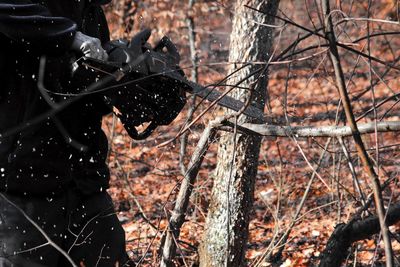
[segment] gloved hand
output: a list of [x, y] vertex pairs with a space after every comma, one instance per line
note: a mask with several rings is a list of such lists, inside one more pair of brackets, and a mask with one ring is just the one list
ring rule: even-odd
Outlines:
[[[153, 49], [147, 42], [151, 34], [151, 30], [144, 30], [134, 36], [130, 42], [126, 40], [115, 40], [105, 45], [109, 55], [109, 63], [129, 64], [135, 61], [139, 57], [147, 53], [145, 59], [139, 64], [131, 66], [131, 71], [120, 82], [123, 86], [114, 88], [114, 90], [109, 90], [105, 93], [106, 101], [108, 104], [118, 109], [118, 116], [131, 137], [135, 139], [142, 139], [147, 137], [157, 126], [170, 124], [178, 115], [186, 103], [186, 96], [179, 79], [183, 77], [184, 73], [179, 67], [180, 56], [174, 44], [166, 37], [162, 38]], [[147, 122], [151, 122], [147, 129], [140, 134], [136, 131], [135, 127]]]
[[72, 44], [72, 50], [77, 51], [81, 51], [84, 55], [84, 56], [97, 59], [106, 61], [108, 59], [108, 55], [101, 45], [101, 43], [99, 39], [86, 35], [79, 31], [77, 31], [74, 40]]
[[[157, 126], [170, 124], [178, 115], [186, 103], [186, 98], [184, 89], [185, 85], [180, 79], [184, 79], [184, 73], [179, 67], [180, 56], [174, 44], [165, 36], [153, 49], [147, 42], [152, 31], [144, 30], [133, 37], [131, 41], [123, 40], [115, 40], [104, 45], [109, 57], [107, 62], [86, 59], [82, 61], [90, 61], [91, 69], [77, 63], [78, 67], [74, 73], [75, 83], [70, 87], [83, 89], [91, 84], [93, 80], [99, 79], [108, 73], [113, 73], [118, 70], [125, 69], [126, 73], [117, 80], [106, 86], [110, 87], [102, 93], [107, 104], [114, 107], [118, 110], [117, 114], [130, 136], [134, 139], [139, 140], [148, 137]], [[139, 133], [136, 127], [145, 123], [149, 123], [146, 129]], [[144, 57], [139, 64], [132, 64], [139, 57]]]

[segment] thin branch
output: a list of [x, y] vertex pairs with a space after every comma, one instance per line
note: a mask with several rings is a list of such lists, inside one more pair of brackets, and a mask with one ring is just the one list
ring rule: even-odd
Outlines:
[[[335, 76], [340, 95], [346, 115], [347, 121], [349, 123], [357, 151], [365, 171], [369, 178], [373, 188], [375, 205], [378, 216], [386, 254], [386, 267], [393, 267], [393, 255], [390, 238], [388, 232], [388, 228], [385, 222], [385, 211], [379, 178], [374, 169], [368, 154], [367, 153], [357, 125], [355, 119], [349, 96], [348, 95], [344, 75], [339, 56], [335, 34], [332, 22], [330, 7], [329, 0], [323, 0], [323, 8], [325, 16], [325, 37], [328, 41], [330, 45], [330, 58], [335, 71]], [[372, 59], [370, 56], [366, 58]]]
[[[400, 72], [400, 67], [395, 66], [395, 65], [379, 59], [375, 57], [369, 56], [366, 54], [351, 47], [347, 44], [340, 43], [335, 39], [333, 44], [344, 49], [366, 58], [370, 58], [373, 61], [381, 64], [396, 70]], [[304, 26], [287, 19], [277, 16], [273, 16], [276, 18], [292, 25], [309, 33], [309, 34], [317, 36], [323, 39], [329, 40], [328, 39], [328, 37], [318, 32], [318, 29], [314, 31], [315, 30], [311, 30]], [[245, 5], [247, 8], [263, 13], [263, 14], [272, 16], [273, 15], [264, 12], [253, 7], [246, 5]]]
[[341, 146], [344, 154], [347, 160], [348, 166], [353, 179], [353, 183], [355, 188], [357, 192], [360, 196], [362, 204], [365, 205], [366, 202], [365, 197], [362, 190], [361, 189], [360, 183], [358, 177], [356, 173], [355, 168], [352, 162], [351, 156], [346, 147], [344, 143], [343, 138], [339, 137], [338, 139], [339, 143]]

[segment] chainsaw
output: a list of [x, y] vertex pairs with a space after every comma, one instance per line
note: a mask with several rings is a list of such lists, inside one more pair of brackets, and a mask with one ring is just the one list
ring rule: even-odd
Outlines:
[[[109, 103], [120, 111], [119, 117], [131, 137], [135, 139], [143, 139], [148, 137], [158, 125], [168, 125], [178, 114], [186, 102], [183, 92], [194, 95], [223, 107], [236, 111], [241, 110], [246, 103], [219, 92], [213, 87], [201, 85], [188, 80], [179, 66], [180, 56], [176, 47], [168, 37], [164, 37], [152, 48], [147, 42], [152, 32], [146, 29], [134, 36], [130, 41], [123, 39], [111, 41], [104, 46], [109, 56], [107, 61], [84, 57], [77, 60], [74, 64], [74, 74], [82, 79], [93, 80], [98, 80], [107, 75], [114, 75], [114, 81], [105, 88], [100, 89]], [[242, 113], [257, 120], [264, 121], [264, 116], [262, 110], [249, 104]], [[141, 134], [135, 128], [145, 122], [151, 122]]]

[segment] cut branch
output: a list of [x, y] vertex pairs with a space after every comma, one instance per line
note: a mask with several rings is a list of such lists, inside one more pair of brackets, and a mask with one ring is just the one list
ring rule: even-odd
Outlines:
[[[288, 137], [292, 136], [299, 137], [348, 137], [353, 135], [352, 131], [350, 126], [319, 126], [321, 127], [313, 126], [290, 126], [272, 125], [262, 124], [240, 123], [237, 126], [240, 131], [266, 136], [281, 137]], [[358, 126], [359, 134], [366, 134], [375, 133], [375, 125], [378, 132], [393, 132], [400, 131], [400, 121], [389, 121], [387, 122], [380, 122], [376, 124], [373, 122], [365, 124], [359, 124]], [[235, 124], [232, 122], [224, 122], [224, 127], [221, 128], [230, 131]]]

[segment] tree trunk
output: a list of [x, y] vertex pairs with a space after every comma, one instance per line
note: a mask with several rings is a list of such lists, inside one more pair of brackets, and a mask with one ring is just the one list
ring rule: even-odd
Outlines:
[[[213, 189], [208, 213], [203, 241], [199, 249], [201, 267], [240, 266], [245, 266], [245, 251], [248, 234], [249, 213], [253, 204], [254, 185], [257, 171], [261, 137], [253, 135], [225, 133], [221, 136], [219, 144], [218, 158]], [[279, 0], [251, 0], [247, 1], [237, 0], [233, 22], [233, 30], [231, 34], [230, 53], [229, 62], [267, 62], [270, 56], [273, 38], [273, 28], [260, 25], [263, 24], [272, 24], [274, 20], [273, 16], [268, 16], [245, 7], [247, 5], [270, 14], [275, 15], [277, 11]], [[237, 72], [229, 82], [235, 84], [244, 79], [240, 86], [247, 87], [255, 87], [252, 96], [252, 104], [263, 109], [267, 98], [267, 74], [252, 76], [245, 79], [251, 73], [261, 67], [260, 65], [250, 65]], [[244, 101], [250, 96], [249, 90], [234, 89], [237, 90], [231, 96]], [[240, 116], [238, 122], [257, 122], [244, 116]], [[231, 72], [243, 66], [237, 64], [232, 67]]]

